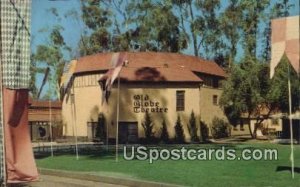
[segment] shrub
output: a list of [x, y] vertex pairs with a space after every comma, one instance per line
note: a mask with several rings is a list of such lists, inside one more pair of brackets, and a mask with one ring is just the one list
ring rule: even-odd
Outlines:
[[198, 142], [199, 140], [198, 136], [197, 135], [197, 131], [196, 120], [194, 112], [192, 111], [189, 121], [189, 125], [188, 128], [191, 138], [191, 142]]
[[175, 143], [185, 143], [185, 139], [183, 127], [181, 121], [180, 116], [178, 116], [175, 127], [174, 126], [175, 130]]
[[153, 128], [154, 126], [150, 116], [148, 112], [145, 113], [145, 118], [143, 123], [142, 124], [143, 130], [144, 128], [145, 138], [145, 143], [152, 143], [150, 142], [154, 139], [154, 135]]
[[212, 125], [211, 129], [212, 137], [215, 138], [222, 138], [229, 137], [230, 135], [230, 128], [229, 124], [224, 120], [216, 117], [212, 120]]
[[169, 143], [169, 136], [166, 123], [164, 119], [163, 118], [161, 132], [160, 140], [165, 143]]
[[103, 113], [100, 113], [98, 117], [98, 123], [96, 127], [96, 132], [95, 137], [100, 139], [100, 140], [104, 141], [106, 137], [106, 121], [105, 117]]
[[203, 142], [207, 142], [209, 135], [208, 126], [205, 124], [206, 123], [200, 120], [200, 129], [201, 141]]

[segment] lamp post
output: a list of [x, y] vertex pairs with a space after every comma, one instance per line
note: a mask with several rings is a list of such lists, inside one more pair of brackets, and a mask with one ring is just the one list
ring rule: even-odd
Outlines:
[[73, 134], [75, 141], [75, 147], [76, 155], [76, 159], [79, 160], [78, 145], [77, 134], [76, 119], [76, 113], [75, 100], [74, 85], [72, 91], [72, 92], [70, 96], [71, 98], [71, 108], [73, 129]]
[[112, 57], [112, 64], [115, 64], [113, 68], [111, 68], [103, 77], [102, 76], [98, 82], [100, 84], [102, 92], [102, 106], [105, 100], [106, 102], [110, 94], [110, 90], [112, 87], [114, 81], [117, 77], [117, 97], [116, 116], [116, 143], [115, 147], [116, 155], [116, 162], [118, 162], [118, 154], [119, 134], [119, 124], [120, 104], [120, 75], [122, 68], [123, 67], [128, 65], [129, 61], [124, 59], [126, 59], [126, 53], [122, 55], [122, 57], [121, 58], [118, 52], [116, 55]]

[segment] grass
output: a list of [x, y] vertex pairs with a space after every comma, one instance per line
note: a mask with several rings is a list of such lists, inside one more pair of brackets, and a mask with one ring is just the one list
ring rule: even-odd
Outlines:
[[[96, 174], [117, 176], [131, 178], [160, 182], [172, 183], [189, 186], [202, 186], [217, 187], [221, 186], [240, 187], [258, 187], [265, 186], [280, 187], [284, 186], [291, 187], [300, 187], [300, 145], [295, 145], [295, 164], [296, 170], [295, 175], [295, 179], [291, 180], [291, 174], [289, 169], [290, 163], [289, 156], [291, 148], [287, 145], [282, 145], [262, 143], [250, 144], [242, 144], [226, 145], [227, 148], [231, 147], [240, 150], [243, 148], [274, 148], [278, 150], [278, 160], [274, 161], [219, 161], [215, 160], [209, 161], [189, 161], [185, 160], [175, 161], [170, 160], [166, 161], [156, 161], [152, 164], [149, 164], [148, 160], [144, 161], [133, 160], [131, 161], [125, 161], [120, 153], [120, 158], [118, 163], [115, 162], [114, 154], [100, 151], [96, 153], [90, 153], [86, 152], [85, 155], [81, 155], [79, 160], [77, 161], [74, 155], [62, 155], [58, 156], [41, 158], [36, 160], [38, 167], [53, 169], [76, 171], [87, 172], [91, 172]], [[222, 145], [209, 144], [207, 145], [191, 146], [194, 148], [209, 148], [214, 147], [218, 148]]]

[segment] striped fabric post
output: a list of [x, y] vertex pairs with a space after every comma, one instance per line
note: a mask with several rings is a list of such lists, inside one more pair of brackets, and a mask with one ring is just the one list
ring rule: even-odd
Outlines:
[[272, 34], [271, 41], [272, 43], [270, 69], [270, 78], [272, 78], [275, 72], [275, 68], [279, 63], [282, 58], [282, 57], [285, 53], [287, 57], [292, 66], [297, 73], [299, 73], [300, 72], [299, 53], [300, 46], [299, 41], [300, 40], [299, 33], [299, 22], [300, 16], [298, 15], [299, 16], [295, 16], [280, 18], [272, 20]]
[[[1, 73], [0, 78], [0, 98], [2, 102], [3, 87], [14, 89], [28, 89], [30, 80], [30, 31], [31, 9], [31, 0], [1, 0], [0, 3], [0, 63], [1, 67], [0, 69]], [[3, 150], [4, 146], [3, 136], [4, 138], [3, 119], [3, 107], [1, 101], [0, 112], [0, 185], [5, 181], [4, 177], [5, 175], [4, 158], [5, 156]]]
[[1, 40], [2, 44], [1, 55], [1, 59], [3, 74], [3, 84], [6, 88], [15, 89], [25, 89], [29, 88], [30, 76], [30, 31], [31, 9], [31, 0], [1, 0], [0, 4], [1, 8], [0, 12], [1, 22]]
[[[4, 144], [3, 139], [4, 141], [3, 133], [4, 129], [3, 131], [3, 121], [2, 116], [3, 112], [2, 107], [2, 86], [0, 81], [0, 187], [1, 185], [4, 181], [4, 154], [3, 149], [4, 151], [4, 146], [3, 146]], [[1, 67], [0, 69], [1, 71]], [[1, 78], [1, 74], [0, 76]]]

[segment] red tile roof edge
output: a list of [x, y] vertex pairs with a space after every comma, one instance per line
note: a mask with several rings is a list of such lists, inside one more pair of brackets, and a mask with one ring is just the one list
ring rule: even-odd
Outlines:
[[[129, 61], [129, 66], [142, 68], [143, 67], [163, 67], [164, 65], [172, 67], [179, 67], [184, 66], [192, 72], [198, 72], [222, 77], [226, 77], [226, 74], [224, 70], [214, 62], [197, 57], [178, 53], [154, 52], [127, 52]], [[113, 53], [109, 52], [110, 53], [100, 53], [92, 55], [82, 57], [78, 59], [78, 63], [74, 74], [108, 70], [110, 67], [110, 60]]]

